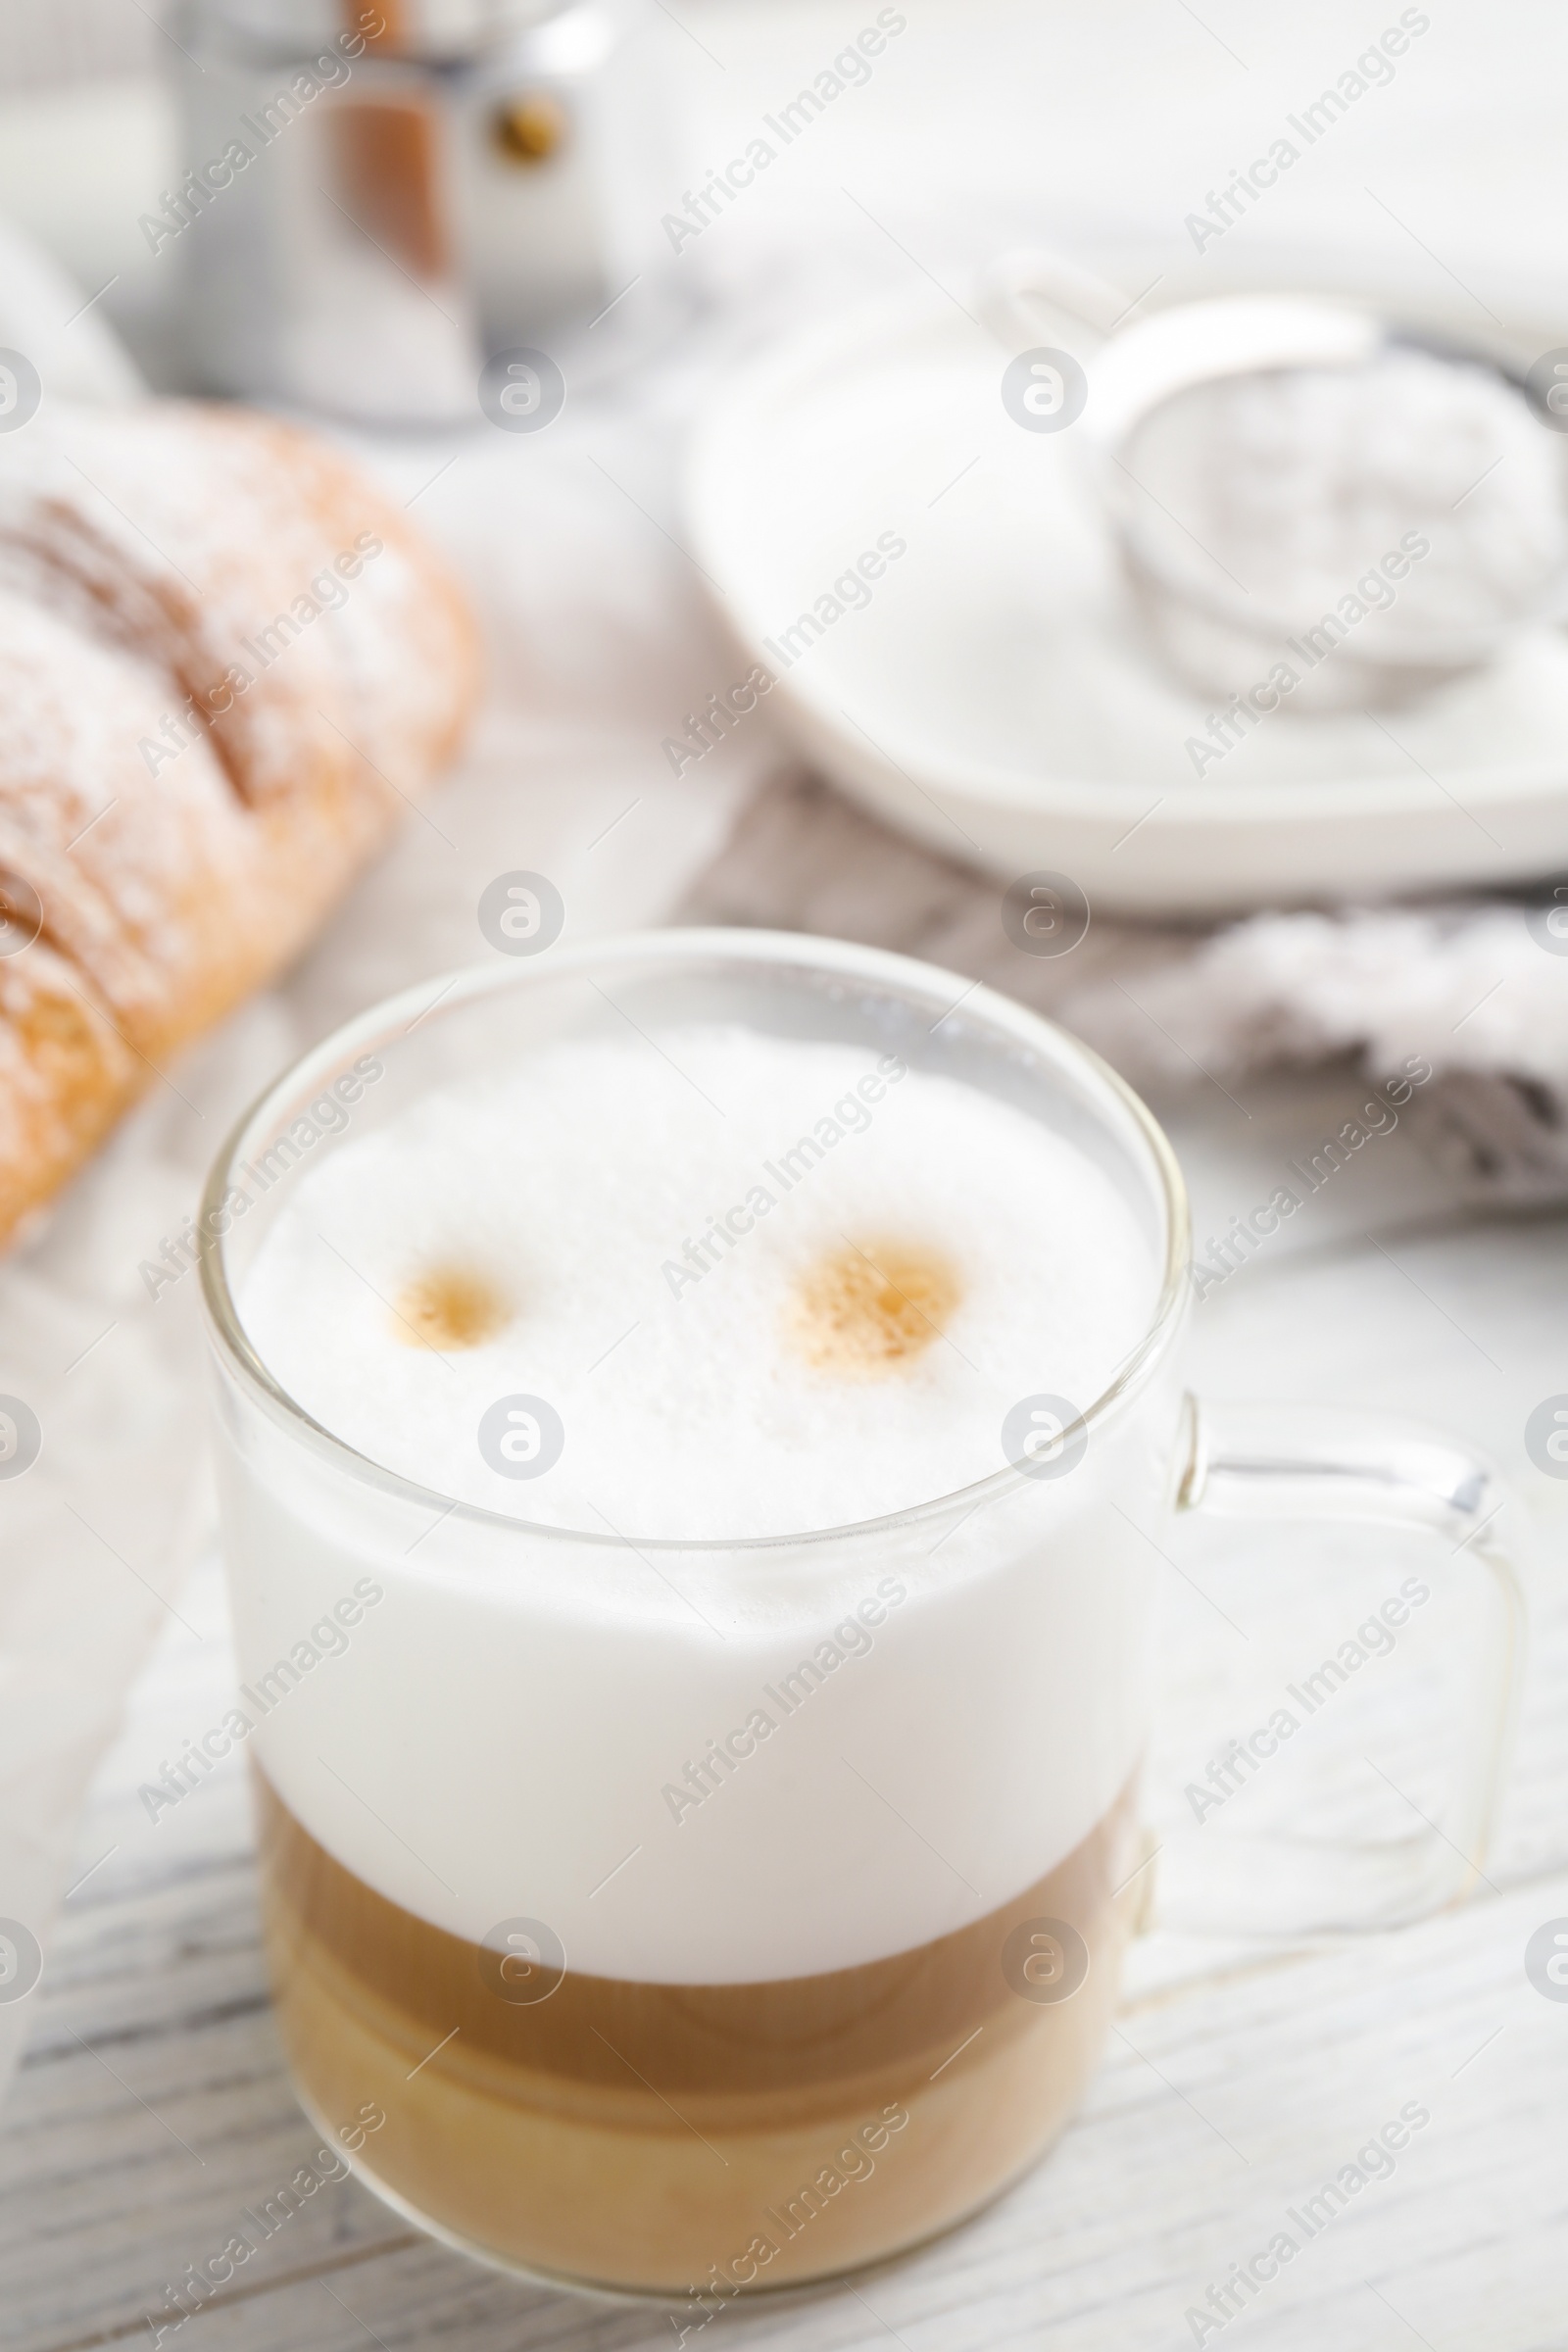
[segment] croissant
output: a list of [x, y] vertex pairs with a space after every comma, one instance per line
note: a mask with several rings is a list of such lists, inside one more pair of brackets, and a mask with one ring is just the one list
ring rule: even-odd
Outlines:
[[166, 1072], [170, 1056], [291, 960], [409, 803], [416, 800], [457, 745], [478, 689], [477, 632], [455, 583], [387, 497], [338, 452], [292, 426], [239, 410], [153, 400], [122, 408], [49, 407], [0, 442], [0, 1244], [79, 1166], [132, 1101]]

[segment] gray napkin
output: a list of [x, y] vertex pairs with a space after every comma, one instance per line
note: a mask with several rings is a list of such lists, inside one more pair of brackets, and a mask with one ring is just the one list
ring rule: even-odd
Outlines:
[[1265, 1068], [1350, 1059], [1377, 1080], [1414, 1059], [1432, 1070], [1409, 1108], [1422, 1140], [1475, 1201], [1523, 1205], [1568, 1198], [1568, 894], [1554, 902], [1549, 885], [1526, 898], [1254, 915], [1211, 929], [1101, 918], [1055, 924], [1025, 946], [1006, 885], [898, 836], [806, 773], [777, 775], [748, 806], [724, 847], [686, 896], [678, 920], [801, 930], [858, 940], [934, 961], [1019, 998], [1086, 1039], [1134, 1083], [1165, 1091], [1208, 1078], [1228, 1085]]

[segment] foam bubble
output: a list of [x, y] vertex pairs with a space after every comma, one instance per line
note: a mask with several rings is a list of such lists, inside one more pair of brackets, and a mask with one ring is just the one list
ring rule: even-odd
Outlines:
[[[647, 1042], [610, 1038], [551, 1046], [498, 1073], [438, 1091], [299, 1175], [245, 1279], [240, 1311], [260, 1355], [311, 1415], [366, 1455], [444, 1494], [545, 1524], [687, 1539], [795, 1533], [878, 1515], [955, 1492], [1002, 1466], [1002, 1419], [1019, 1397], [1047, 1392], [1087, 1403], [1100, 1394], [1148, 1325], [1158, 1274], [1130, 1209], [1085, 1154], [1015, 1107], [872, 1050], [695, 1026]], [[538, 1477], [515, 1477], [486, 1459], [475, 1433], [500, 1398], [542, 1397], [565, 1430], [560, 1459]]]

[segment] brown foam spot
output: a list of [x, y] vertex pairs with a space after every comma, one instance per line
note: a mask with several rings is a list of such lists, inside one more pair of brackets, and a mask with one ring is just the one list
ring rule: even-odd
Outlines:
[[817, 1259], [799, 1276], [786, 1309], [785, 1334], [793, 1351], [815, 1369], [844, 1379], [880, 1379], [916, 1359], [942, 1334], [961, 1299], [961, 1282], [948, 1257], [933, 1246], [875, 1241], [866, 1246], [848, 1245]]
[[482, 1346], [510, 1321], [512, 1309], [491, 1281], [466, 1268], [443, 1266], [428, 1269], [406, 1285], [395, 1301], [393, 1331], [402, 1344], [444, 1351]]

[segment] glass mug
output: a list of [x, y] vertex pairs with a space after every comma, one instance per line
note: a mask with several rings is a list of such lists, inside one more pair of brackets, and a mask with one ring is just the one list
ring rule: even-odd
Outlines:
[[[600, 2291], [711, 2296], [802, 2286], [907, 2249], [980, 2207], [1041, 2155], [1070, 2117], [1102, 2044], [1150, 1881], [1136, 1787], [1152, 1710], [1151, 1603], [1162, 1522], [1172, 1512], [1376, 1520], [1443, 1535], [1474, 1586], [1468, 1708], [1443, 1828], [1394, 1847], [1290, 1849], [1302, 1929], [1393, 1924], [1461, 1895], [1479, 1871], [1501, 1773], [1519, 1643], [1515, 1583], [1493, 1536], [1496, 1486], [1464, 1446], [1342, 1413], [1199, 1410], [1182, 1393], [1178, 1348], [1190, 1295], [1188, 1211], [1173, 1152], [1147, 1108], [1094, 1054], [1022, 1006], [930, 966], [859, 947], [777, 934], [711, 931], [632, 937], [420, 987], [348, 1025], [282, 1077], [242, 1122], [212, 1174], [199, 1222], [214, 1358], [224, 1538], [259, 1803], [266, 1927], [278, 2020], [302, 2102], [322, 2131], [378, 2110], [354, 2166], [382, 2199], [444, 2240], [503, 2269]], [[430, 1493], [349, 1449], [282, 1392], [248, 1341], [235, 1294], [294, 1170], [441, 1086], [560, 1039], [627, 1031], [697, 1021], [853, 1044], [992, 1092], [1075, 1141], [1134, 1209], [1162, 1271], [1147, 1330], [1100, 1397], [1035, 1400], [991, 1473], [963, 1492], [851, 1527], [725, 1544], [563, 1531]]]

